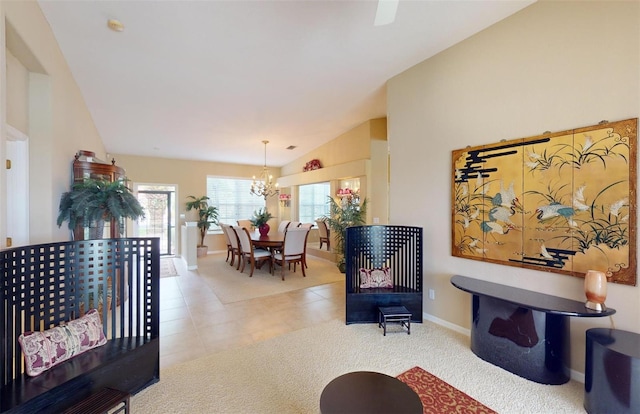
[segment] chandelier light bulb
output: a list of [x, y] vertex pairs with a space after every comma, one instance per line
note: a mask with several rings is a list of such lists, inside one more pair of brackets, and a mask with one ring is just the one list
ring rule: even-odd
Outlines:
[[253, 181], [251, 185], [250, 192], [251, 194], [259, 196], [264, 197], [265, 201], [269, 197], [275, 195], [279, 193], [278, 184], [273, 184], [273, 176], [269, 172], [266, 162], [266, 145], [270, 142], [266, 140], [262, 140], [265, 147], [264, 152], [264, 165], [261, 173], [258, 180], [256, 180], [256, 176], [253, 176]]

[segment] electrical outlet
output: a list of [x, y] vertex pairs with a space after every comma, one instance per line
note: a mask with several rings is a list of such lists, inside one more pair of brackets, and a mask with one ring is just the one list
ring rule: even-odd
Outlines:
[[433, 289], [428, 289], [428, 295], [430, 300], [435, 300], [435, 290]]

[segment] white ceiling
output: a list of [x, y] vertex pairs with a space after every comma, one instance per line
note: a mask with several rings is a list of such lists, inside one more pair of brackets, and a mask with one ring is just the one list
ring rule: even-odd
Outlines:
[[[529, 5], [533, 0], [417, 1], [400, 0], [395, 21], [388, 26], [373, 26], [377, 1], [85, 1], [39, 0], [40, 4], [80, 89], [108, 152], [126, 154], [262, 165], [264, 161], [263, 139], [268, 139], [267, 162], [270, 166], [282, 166], [369, 119], [386, 116], [385, 84], [388, 79]], [[126, 27], [122, 33], [107, 29], [107, 19], [119, 19]], [[290, 145], [298, 146], [293, 150], [285, 150]]]

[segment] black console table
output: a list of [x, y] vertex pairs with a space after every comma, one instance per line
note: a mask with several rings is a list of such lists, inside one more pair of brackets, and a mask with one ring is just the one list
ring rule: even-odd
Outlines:
[[565, 383], [570, 379], [567, 363], [570, 352], [569, 330], [570, 322], [569, 317], [599, 317], [613, 315], [616, 311], [610, 308], [603, 311], [596, 311], [586, 308], [582, 302], [521, 289], [468, 277], [455, 275], [451, 279], [451, 283], [457, 288], [472, 294], [471, 350], [480, 358], [525, 378], [539, 383], [556, 385]]

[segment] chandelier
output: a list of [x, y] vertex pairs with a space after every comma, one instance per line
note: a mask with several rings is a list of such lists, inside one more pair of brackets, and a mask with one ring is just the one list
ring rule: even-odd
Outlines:
[[264, 152], [264, 165], [261, 173], [257, 181], [255, 176], [253, 176], [253, 180], [250, 192], [251, 194], [264, 197], [265, 201], [269, 197], [275, 195], [279, 193], [278, 184], [273, 182], [273, 176], [270, 174], [266, 164], [266, 146], [269, 142], [267, 139], [262, 141], [265, 147]]

